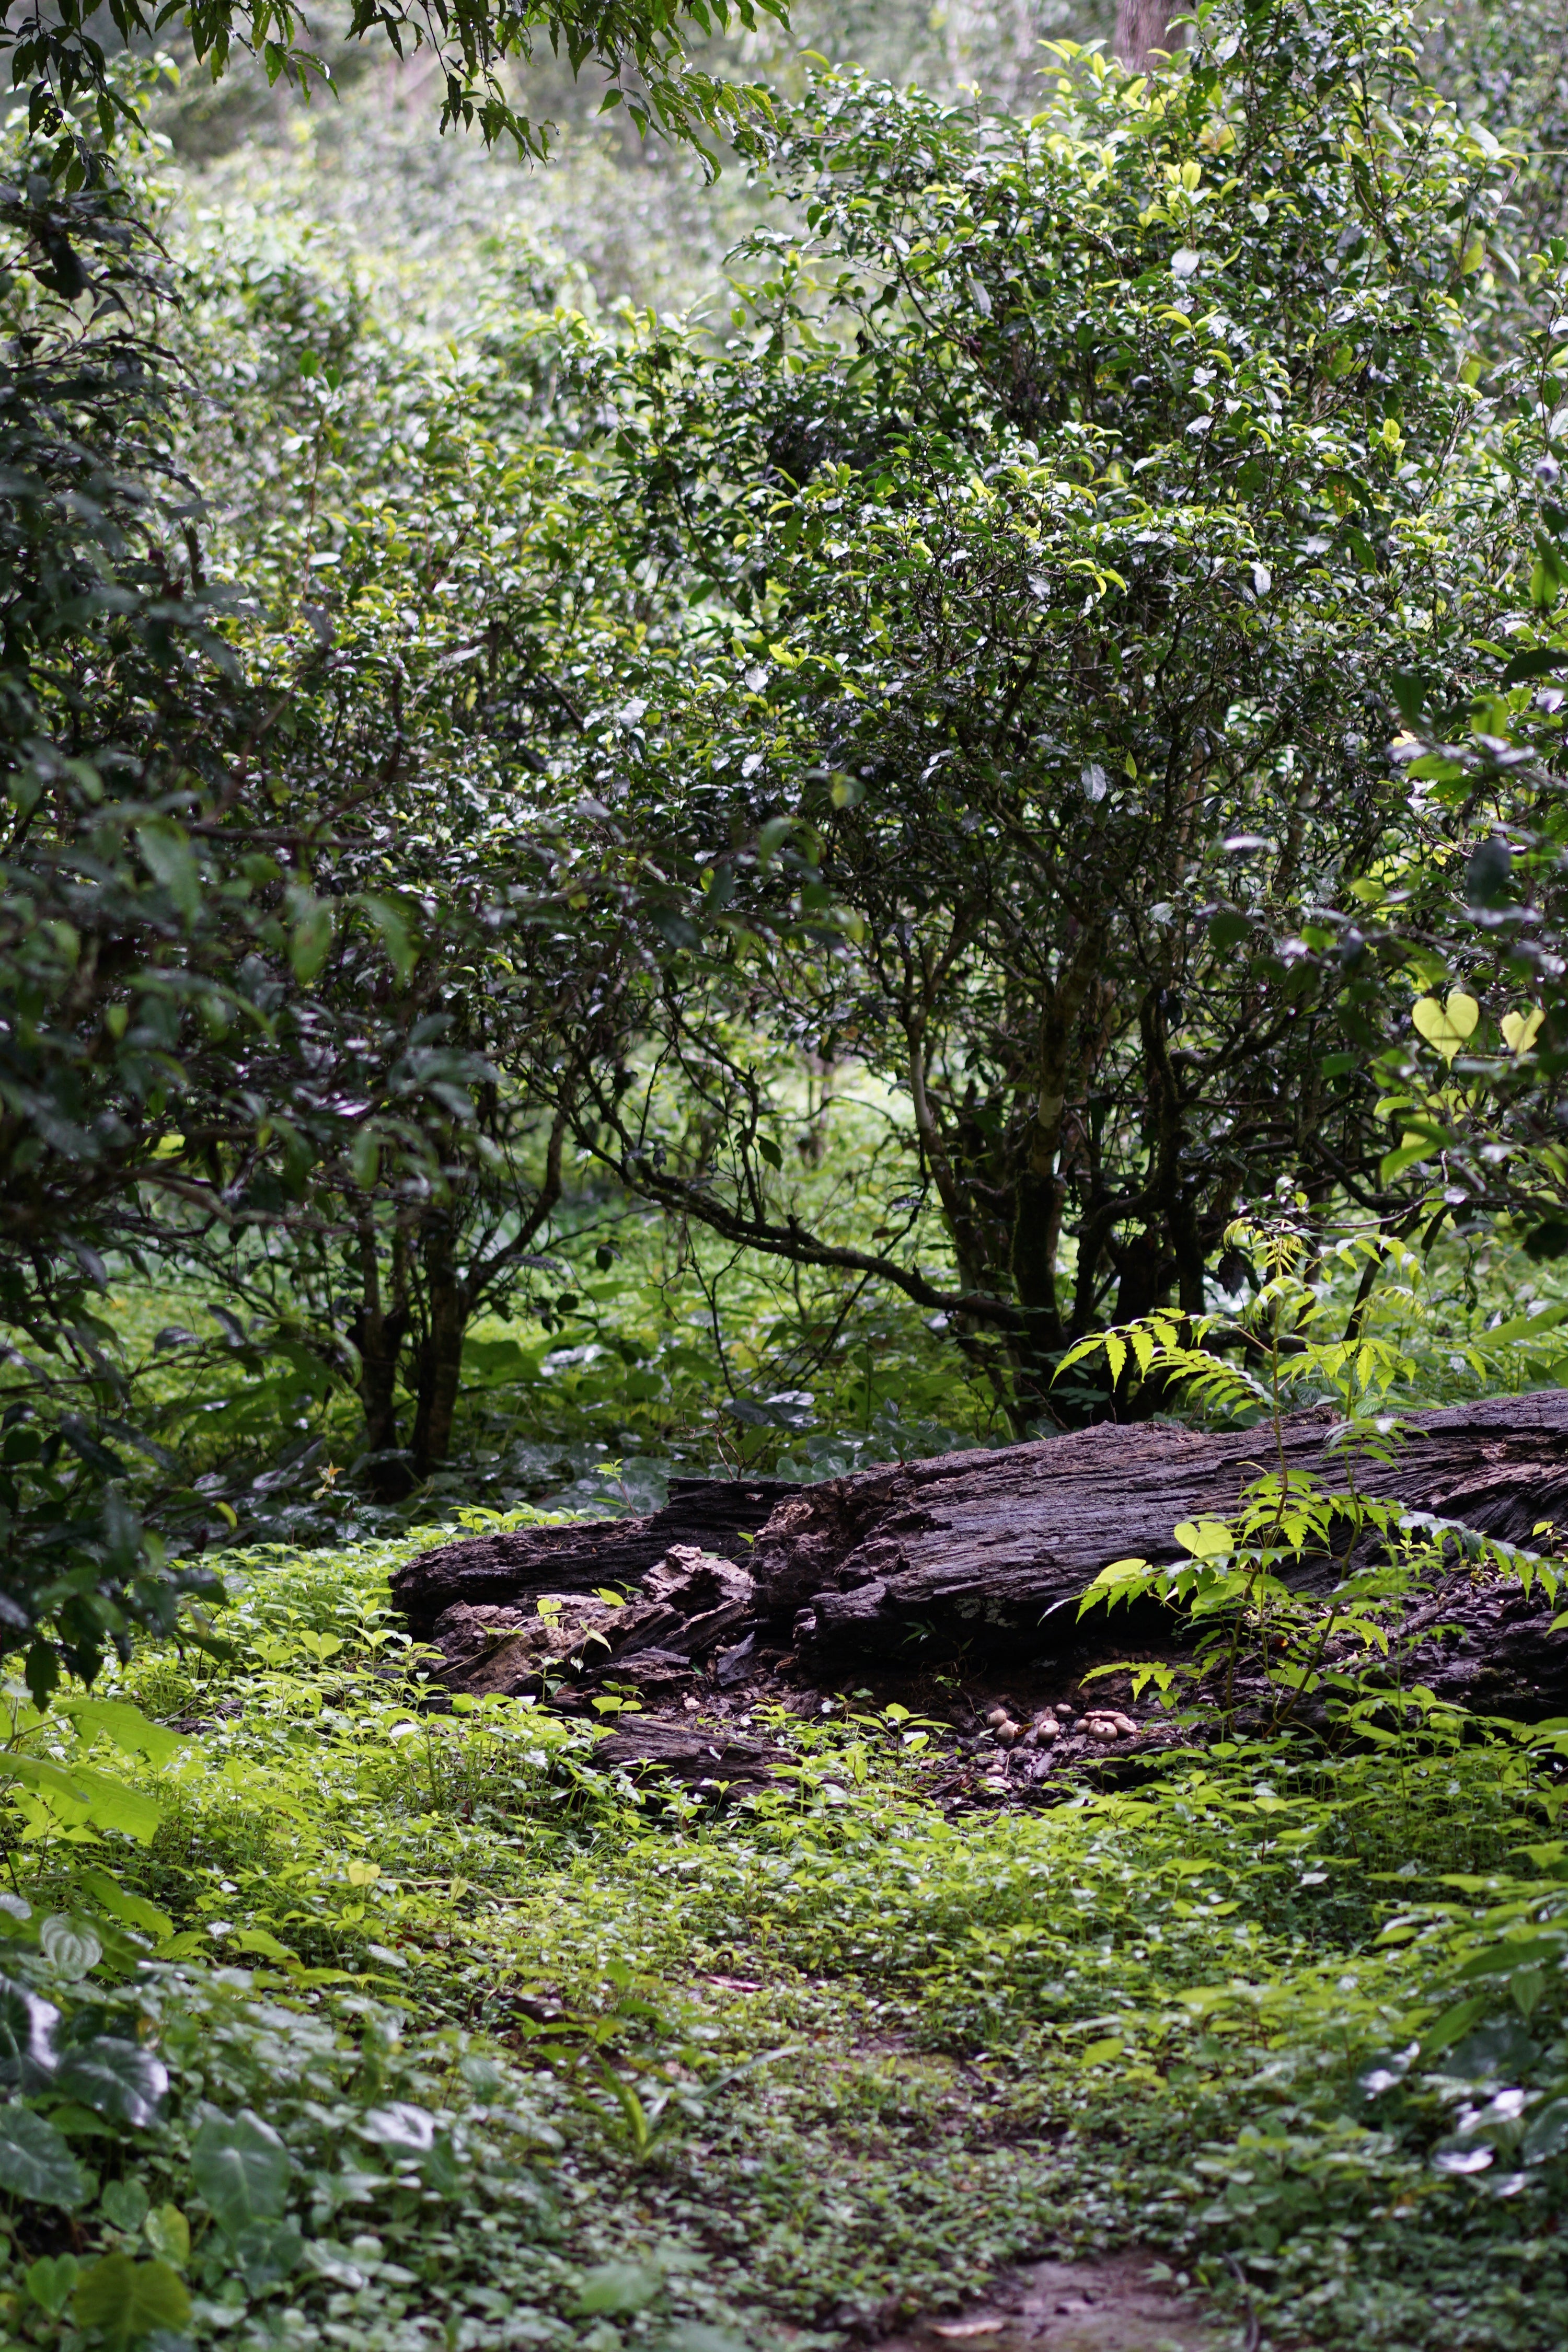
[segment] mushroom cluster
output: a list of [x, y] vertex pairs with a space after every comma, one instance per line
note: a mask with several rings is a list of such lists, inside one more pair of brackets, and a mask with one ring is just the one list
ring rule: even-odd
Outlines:
[[1080, 1737], [1106, 1745], [1138, 1737], [1140, 1727], [1134, 1720], [1118, 1709], [1090, 1709], [1081, 1715], [1067, 1704], [1045, 1707], [1026, 1723], [1019, 1720], [1006, 1706], [999, 1704], [988, 1711], [984, 1721], [994, 1743], [1004, 1749], [1037, 1750], [1053, 1746], [1059, 1738]]

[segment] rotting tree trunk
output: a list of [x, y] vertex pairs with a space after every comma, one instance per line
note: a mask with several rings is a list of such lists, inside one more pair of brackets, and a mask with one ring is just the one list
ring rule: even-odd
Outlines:
[[1167, 6], [1166, 0], [1118, 0], [1113, 53], [1131, 72], [1149, 71], [1156, 51], [1169, 51], [1175, 46], [1171, 28], [1174, 11]]
[[668, 1502], [659, 1511], [633, 1517], [530, 1529], [469, 1538], [426, 1551], [405, 1565], [393, 1579], [393, 1595], [415, 1635], [428, 1639], [439, 1616], [453, 1604], [508, 1604], [543, 1592], [584, 1592], [637, 1583], [676, 1546], [694, 1546], [748, 1567], [751, 1546], [742, 1538], [757, 1531], [779, 1504], [802, 1491], [790, 1482], [768, 1479], [733, 1480], [671, 1479]]
[[[695, 1545], [746, 1567], [755, 1580], [755, 1621], [825, 1660], [848, 1654], [916, 1664], [940, 1658], [1066, 1659], [1084, 1651], [1076, 1604], [1107, 1562], [1131, 1555], [1160, 1562], [1183, 1557], [1172, 1532], [1180, 1521], [1228, 1515], [1244, 1487], [1278, 1463], [1269, 1429], [1220, 1435], [1147, 1425], [1102, 1427], [1034, 1444], [887, 1466], [805, 1489], [767, 1482], [680, 1482], [665, 1510], [638, 1520], [523, 1531], [426, 1552], [395, 1579], [395, 1593], [416, 1633], [426, 1635], [453, 1601], [508, 1602], [542, 1591], [580, 1591], [643, 1575], [671, 1544]], [[1568, 1528], [1568, 1393], [1555, 1392], [1477, 1402], [1405, 1417], [1405, 1438], [1392, 1464], [1359, 1468], [1359, 1489], [1531, 1549], [1542, 1521]], [[1549, 1633], [1553, 1609], [1543, 1596], [1494, 1579], [1454, 1587], [1442, 1610], [1467, 1629], [1458, 1647], [1422, 1666], [1422, 1679], [1457, 1698], [1537, 1714], [1568, 1705], [1568, 1642]], [[1334, 1419], [1327, 1410], [1293, 1415], [1284, 1425], [1285, 1465], [1344, 1489], [1349, 1465], [1328, 1444]], [[1087, 1638], [1101, 1654], [1135, 1654], [1142, 1631], [1095, 1612]], [[1180, 1626], [1167, 1612], [1154, 1612], [1167, 1640]]]
[[[790, 1611], [803, 1638], [896, 1654], [918, 1625], [931, 1638], [995, 1651], [1027, 1643], [1039, 1650], [1071, 1632], [1079, 1596], [1102, 1567], [1121, 1557], [1172, 1562], [1184, 1556], [1173, 1535], [1179, 1522], [1229, 1515], [1243, 1487], [1278, 1465], [1269, 1428], [1220, 1435], [1149, 1425], [1102, 1427], [1032, 1445], [901, 1465], [805, 1490], [774, 1513], [751, 1554], [761, 1601], [776, 1614]], [[1356, 1466], [1360, 1490], [1530, 1548], [1542, 1521], [1568, 1526], [1568, 1394], [1556, 1392], [1478, 1402], [1406, 1417], [1405, 1439], [1391, 1464]], [[1327, 1444], [1336, 1419], [1327, 1409], [1293, 1415], [1283, 1423], [1285, 1466], [1346, 1490], [1352, 1465]]]

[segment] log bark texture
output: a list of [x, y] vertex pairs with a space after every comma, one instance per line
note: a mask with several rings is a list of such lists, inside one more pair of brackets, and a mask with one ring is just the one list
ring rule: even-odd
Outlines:
[[[1157, 1562], [1182, 1557], [1173, 1531], [1181, 1521], [1229, 1515], [1244, 1487], [1279, 1462], [1268, 1428], [1222, 1435], [1139, 1424], [1105, 1427], [996, 1452], [959, 1454], [879, 1470], [798, 1491], [777, 1507], [752, 1550], [760, 1608], [792, 1612], [804, 1637], [891, 1652], [920, 1624], [994, 1648], [1046, 1639], [1043, 1629], [1057, 1612], [1068, 1616], [1088, 1583], [1111, 1559], [1137, 1555]], [[1551, 1393], [1492, 1400], [1405, 1417], [1406, 1436], [1389, 1465], [1357, 1464], [1354, 1481], [1362, 1490], [1528, 1547], [1542, 1520], [1568, 1528], [1568, 1392]], [[1351, 1484], [1348, 1462], [1329, 1444], [1334, 1418], [1326, 1411], [1292, 1415], [1284, 1425], [1284, 1463], [1343, 1491]]]
[[[1218, 1435], [1147, 1423], [1100, 1428], [1038, 1443], [889, 1465], [805, 1488], [773, 1482], [678, 1482], [664, 1510], [636, 1519], [497, 1535], [427, 1551], [398, 1574], [393, 1588], [415, 1633], [428, 1636], [453, 1603], [516, 1604], [542, 1592], [587, 1592], [599, 1584], [644, 1582], [673, 1546], [691, 1546], [745, 1568], [754, 1583], [749, 1609], [730, 1608], [718, 1635], [731, 1643], [755, 1627], [821, 1661], [851, 1654], [915, 1665], [922, 1654], [995, 1662], [1081, 1658], [1087, 1647], [1129, 1655], [1154, 1622], [1174, 1632], [1169, 1614], [1154, 1610], [1138, 1629], [1099, 1613], [1080, 1631], [1076, 1604], [1098, 1571], [1115, 1558], [1179, 1559], [1173, 1530], [1181, 1521], [1231, 1514], [1244, 1487], [1279, 1463], [1269, 1428]], [[1389, 1464], [1356, 1463], [1352, 1480], [1360, 1490], [1531, 1549], [1549, 1548], [1535, 1531], [1546, 1521], [1568, 1531], [1568, 1392], [1553, 1391], [1402, 1416], [1405, 1437]], [[1460, 1574], [1431, 1600], [1430, 1615], [1465, 1629], [1422, 1663], [1422, 1678], [1478, 1705], [1520, 1704], [1531, 1712], [1568, 1706], [1568, 1637], [1550, 1633], [1553, 1608], [1540, 1591]], [[1284, 1423], [1284, 1464], [1344, 1491], [1352, 1483], [1351, 1462], [1331, 1444], [1334, 1418], [1326, 1411], [1300, 1413]], [[642, 1604], [627, 1613], [627, 1633], [647, 1615], [647, 1649], [692, 1662], [704, 1649]]]
[[790, 1482], [764, 1479], [735, 1480], [671, 1479], [668, 1502], [659, 1511], [633, 1517], [514, 1530], [447, 1544], [419, 1555], [392, 1578], [393, 1596], [414, 1634], [430, 1639], [439, 1617], [456, 1603], [511, 1605], [542, 1592], [568, 1593], [639, 1583], [674, 1546], [689, 1546], [748, 1566], [750, 1548], [741, 1538], [760, 1529], [778, 1503], [801, 1492]]

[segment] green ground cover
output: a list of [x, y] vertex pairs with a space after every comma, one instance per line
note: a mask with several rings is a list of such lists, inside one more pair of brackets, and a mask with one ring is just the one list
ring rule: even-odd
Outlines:
[[103, 1696], [141, 1706], [28, 1728], [19, 1685], [16, 1745], [74, 1780], [19, 1789], [0, 2022], [26, 2104], [11, 2107], [0, 2169], [33, 2200], [9, 2209], [5, 2324], [18, 2343], [561, 2345], [717, 2352], [740, 2345], [836, 2343], [912, 2307], [951, 2306], [1019, 2253], [1141, 2242], [1240, 2322], [1244, 2294], [1268, 2344], [1539, 2347], [1556, 2339], [1565, 2302], [1567, 1847], [1558, 1836], [1563, 1729], [1426, 1724], [1333, 1763], [1284, 1745], [1194, 1749], [1134, 1794], [1078, 1794], [1047, 1810], [949, 1818], [921, 1791], [940, 1735], [844, 1692], [816, 1721], [769, 1721], [797, 1759], [778, 1790], [721, 1812], [596, 1769], [593, 1734], [519, 1700], [427, 1712], [385, 1585], [406, 1544], [235, 1559], [224, 1661], [146, 1649]]

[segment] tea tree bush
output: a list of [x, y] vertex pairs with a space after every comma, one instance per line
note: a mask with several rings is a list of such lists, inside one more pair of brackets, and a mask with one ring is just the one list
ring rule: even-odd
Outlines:
[[[1284, 8], [1205, 15], [1186, 71], [1166, 82], [1131, 80], [1065, 46], [1050, 100], [1030, 122], [994, 122], [846, 74], [748, 133], [749, 151], [805, 214], [804, 235], [763, 230], [747, 246], [730, 349], [719, 358], [666, 335], [603, 371], [624, 494], [644, 516], [647, 564], [685, 582], [693, 620], [684, 660], [655, 656], [582, 767], [620, 833], [642, 834], [691, 877], [691, 917], [645, 1011], [663, 1048], [654, 1093], [592, 1081], [577, 1130], [629, 1186], [753, 1251], [858, 1273], [948, 1317], [956, 1342], [995, 1380], [1020, 1427], [1048, 1412], [1049, 1371], [1077, 1336], [1168, 1297], [1198, 1313], [1233, 1211], [1289, 1170], [1316, 1200], [1377, 1195], [1383, 1139], [1318, 961], [1272, 940], [1392, 851], [1409, 816], [1384, 787], [1388, 679], [1418, 665], [1455, 697], [1474, 680], [1516, 514], [1495, 454], [1503, 422], [1468, 381], [1497, 305], [1476, 274], [1507, 234], [1503, 151], [1424, 84], [1394, 19]], [[758, 1046], [869, 1065], [902, 1101], [909, 1208], [850, 1247], [814, 1230], [782, 1159], [778, 1063]], [[924, 1263], [911, 1211], [939, 1212], [948, 1265]], [[776, 952], [765, 927], [787, 908], [809, 942]]]

